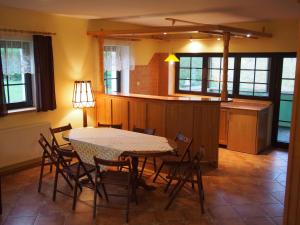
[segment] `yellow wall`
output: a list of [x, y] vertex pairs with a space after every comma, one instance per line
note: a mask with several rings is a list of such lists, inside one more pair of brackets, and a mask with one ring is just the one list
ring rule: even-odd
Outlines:
[[[41, 112], [31, 112], [9, 115], [0, 119], [0, 129], [9, 127], [13, 127], [22, 125], [48, 121], [54, 126], [62, 125], [71, 122], [74, 127], [82, 126], [82, 114], [81, 110], [72, 108], [72, 100], [73, 82], [77, 79], [88, 79], [94, 81], [98, 71], [97, 62], [95, 55], [96, 44], [94, 39], [86, 34], [88, 26], [88, 21], [83, 19], [77, 19], [66, 17], [57, 16], [34, 12], [34, 11], [21, 10], [4, 7], [0, 7], [0, 13], [1, 17], [0, 24], [0, 28], [10, 28], [41, 31], [56, 32], [57, 36], [53, 36], [53, 47], [55, 74], [55, 79], [57, 108], [55, 111]], [[92, 118], [88, 118], [89, 122], [91, 123]]]

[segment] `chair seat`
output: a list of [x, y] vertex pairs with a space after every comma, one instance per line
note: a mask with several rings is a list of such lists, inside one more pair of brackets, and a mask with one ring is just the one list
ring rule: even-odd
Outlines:
[[[72, 175], [76, 175], [78, 166], [78, 162], [71, 165], [67, 168], [64, 168], [63, 171], [67, 173], [71, 173]], [[88, 173], [90, 173], [96, 170], [95, 166], [85, 163], [82, 163], [86, 169]], [[86, 171], [84, 170], [82, 166], [80, 166], [79, 177], [79, 178], [84, 176], [86, 175]]]
[[[172, 155], [170, 156], [165, 156], [161, 157], [161, 161], [162, 160], [164, 164], [179, 164], [181, 162], [181, 158], [180, 156]], [[181, 163], [185, 163], [190, 162], [186, 160]]]
[[119, 185], [124, 186], [128, 186], [128, 172], [118, 171], [106, 171], [101, 173], [101, 178], [100, 182], [104, 184]]
[[60, 147], [60, 149], [64, 150], [68, 150], [72, 151], [73, 150], [73, 146], [70, 144], [66, 144], [58, 146]]

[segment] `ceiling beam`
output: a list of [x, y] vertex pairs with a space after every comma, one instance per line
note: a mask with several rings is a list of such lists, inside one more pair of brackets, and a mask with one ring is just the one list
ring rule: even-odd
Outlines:
[[143, 35], [155, 35], [167, 33], [167, 34], [186, 33], [191, 33], [198, 32], [215, 34], [229, 32], [234, 35], [238, 35], [254, 37], [264, 37], [269, 38], [273, 35], [269, 33], [245, 29], [228, 26], [220, 25], [198, 25], [196, 26], [183, 26], [161, 27], [152, 27], [136, 29], [128, 30], [103, 31], [90, 31], [86, 33], [89, 35], [107, 37], [113, 37], [124, 36], [131, 37]]

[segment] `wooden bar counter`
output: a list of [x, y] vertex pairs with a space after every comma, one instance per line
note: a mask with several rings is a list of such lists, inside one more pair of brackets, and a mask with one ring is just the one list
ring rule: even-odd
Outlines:
[[204, 160], [217, 168], [218, 162], [218, 150], [219, 128], [219, 120], [221, 99], [217, 97], [170, 97], [130, 94], [106, 94], [96, 93], [96, 106], [97, 122], [104, 123], [122, 123], [124, 129], [130, 130], [134, 127], [146, 128], [147, 127], [156, 129], [156, 135], [162, 136], [173, 139], [178, 131], [188, 136], [193, 138], [192, 150], [198, 149], [203, 145], [206, 151]]

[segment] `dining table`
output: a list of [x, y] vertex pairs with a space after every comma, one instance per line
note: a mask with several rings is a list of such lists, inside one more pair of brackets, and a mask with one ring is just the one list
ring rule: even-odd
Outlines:
[[70, 142], [79, 155], [83, 162], [93, 165], [94, 163], [94, 156], [104, 159], [111, 160], [117, 160], [121, 156], [130, 157], [131, 159], [132, 171], [134, 179], [134, 193], [137, 187], [142, 187], [146, 190], [152, 190], [156, 187], [147, 184], [143, 178], [138, 176], [138, 165], [140, 157], [158, 157], [173, 154], [177, 147], [176, 141], [163, 137], [145, 134], [126, 130], [112, 128], [88, 127], [84, 128], [74, 128], [62, 133], [64, 139]]

